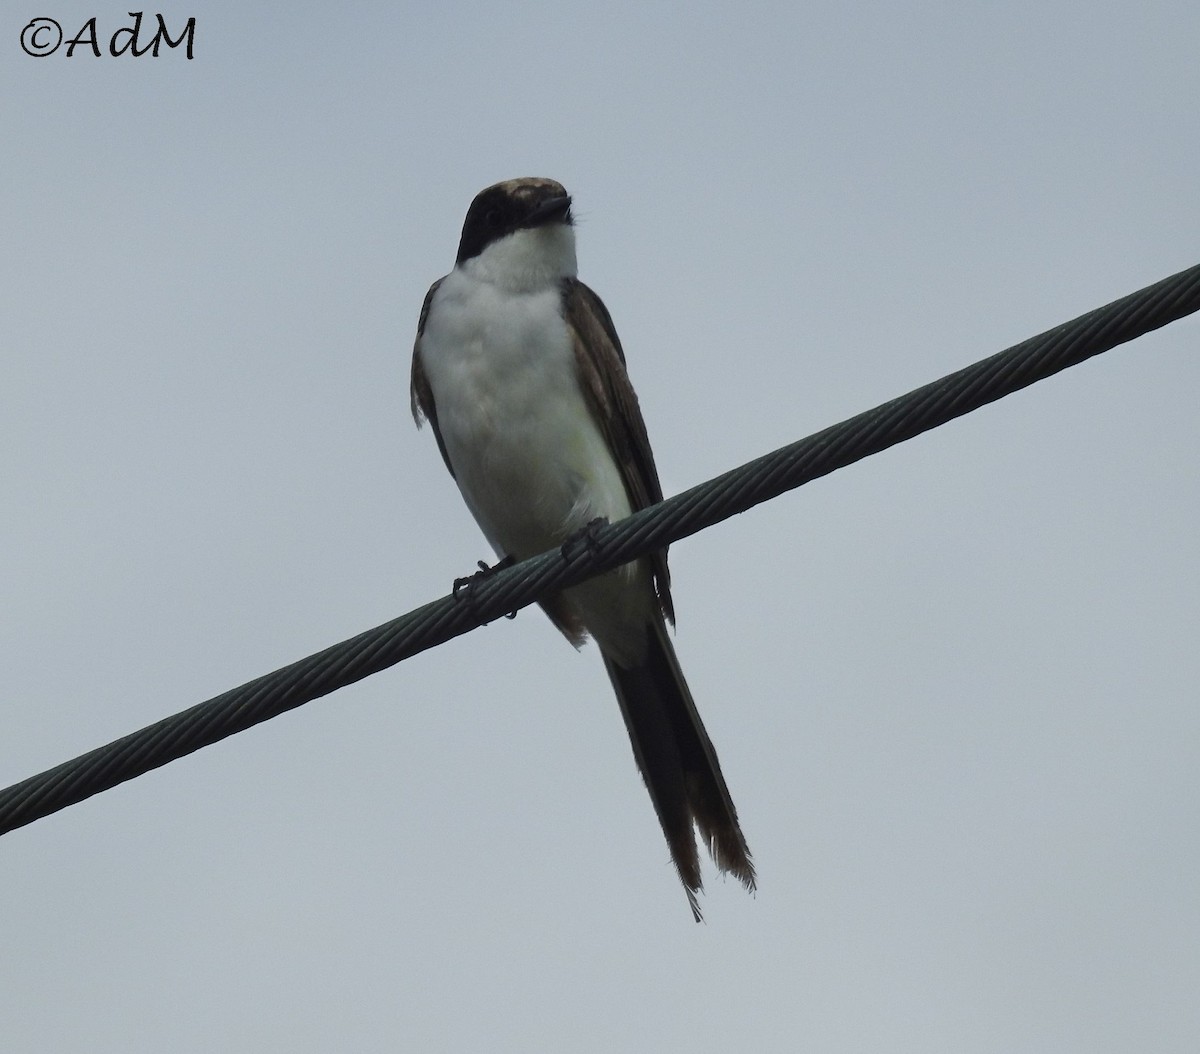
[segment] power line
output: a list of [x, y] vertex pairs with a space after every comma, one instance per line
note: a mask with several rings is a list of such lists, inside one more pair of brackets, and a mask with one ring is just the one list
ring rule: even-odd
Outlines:
[[587, 538], [471, 582], [464, 595], [448, 596], [0, 791], [0, 834], [6, 833], [368, 676], [535, 601], [692, 534], [794, 488], [913, 437], [1200, 309], [1200, 264], [1172, 276], [870, 410], [761, 457], [614, 524], [597, 527]]

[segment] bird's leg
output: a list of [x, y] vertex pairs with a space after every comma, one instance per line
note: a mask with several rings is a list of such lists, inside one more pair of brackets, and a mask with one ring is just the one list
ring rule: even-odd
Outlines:
[[[475, 586], [500, 571], [516, 564], [515, 556], [509, 554], [492, 566], [483, 561], [477, 561], [478, 571], [471, 575], [455, 579], [452, 588], [452, 597], [457, 601], [472, 602], [472, 591]], [[512, 619], [516, 617], [517, 611], [506, 614], [505, 618]]]
[[566, 538], [560, 547], [560, 551], [564, 560], [570, 562], [578, 546], [582, 545], [586, 550], [594, 555], [598, 553], [599, 549], [597, 535], [599, 529], [608, 525], [609, 521], [606, 517], [596, 517]]

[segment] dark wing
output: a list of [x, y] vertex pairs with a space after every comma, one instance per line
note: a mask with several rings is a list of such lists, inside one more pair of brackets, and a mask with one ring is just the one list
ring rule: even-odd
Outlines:
[[410, 393], [412, 413], [419, 429], [426, 419], [431, 425], [441, 455], [452, 478], [455, 474], [448, 456], [438, 424], [436, 407], [431, 389], [421, 359], [419, 347], [429, 313], [432, 300], [443, 279], [439, 279], [430, 288], [424, 300], [420, 314], [416, 339], [414, 343], [411, 371]]
[[[565, 318], [572, 338], [580, 383], [591, 410], [616, 459], [633, 510], [637, 511], [662, 500], [663, 495], [638, 400], [627, 374], [624, 355], [610, 315], [600, 298], [587, 286], [575, 278], [563, 280]], [[673, 625], [674, 613], [670, 592], [666, 549], [651, 555], [658, 597], [664, 615]]]

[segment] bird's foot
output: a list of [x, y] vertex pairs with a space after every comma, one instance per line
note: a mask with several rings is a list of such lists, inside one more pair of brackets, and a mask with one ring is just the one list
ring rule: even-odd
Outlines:
[[[452, 598], [457, 601], [473, 602], [472, 591], [478, 584], [502, 570], [514, 565], [516, 561], [513, 555], [509, 554], [492, 566], [481, 560], [476, 562], [479, 570], [472, 575], [455, 579], [452, 588]], [[515, 619], [517, 611], [509, 612], [505, 617], [509, 619]]]
[[594, 555], [599, 551], [597, 535], [599, 529], [609, 524], [609, 520], [605, 517], [597, 517], [590, 521], [581, 528], [570, 535], [560, 546], [560, 551], [564, 560], [570, 562], [580, 546]]

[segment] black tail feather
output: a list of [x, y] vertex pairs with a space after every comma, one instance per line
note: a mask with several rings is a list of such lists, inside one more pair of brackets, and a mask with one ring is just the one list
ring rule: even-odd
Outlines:
[[754, 866], [714, 750], [697, 710], [662, 622], [648, 627], [649, 640], [645, 656], [637, 666], [622, 667], [606, 655], [603, 660], [619, 700], [637, 763], [649, 792], [695, 918], [702, 919], [696, 895], [703, 889], [693, 824], [697, 828], [719, 870], [734, 875], [750, 892], [755, 889]]

